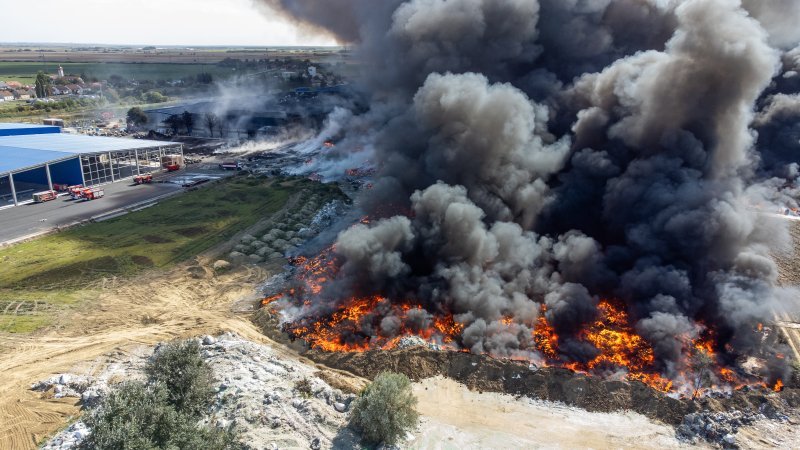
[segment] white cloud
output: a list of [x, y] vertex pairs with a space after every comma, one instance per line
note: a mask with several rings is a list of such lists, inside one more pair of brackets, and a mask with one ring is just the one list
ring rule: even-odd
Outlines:
[[[16, 20], [3, 20], [0, 29], [0, 42], [44, 42], [163, 45], [246, 45], [267, 46], [290, 45], [336, 45], [329, 38], [303, 35], [298, 32], [296, 28], [279, 17], [268, 17], [254, 8], [251, 0], [85, 0], [67, 3], [62, 0], [37, 0], [35, 12], [26, 8], [24, 16], [18, 15]], [[4, 4], [12, 0], [0, 0], [0, 10], [9, 11], [16, 9]]]

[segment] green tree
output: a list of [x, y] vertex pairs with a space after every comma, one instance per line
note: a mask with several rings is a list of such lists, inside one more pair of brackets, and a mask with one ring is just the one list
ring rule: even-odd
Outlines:
[[232, 436], [225, 433], [197, 425], [197, 418], [179, 413], [168, 401], [170, 393], [164, 385], [158, 384], [147, 385], [140, 382], [127, 382], [108, 395], [94, 411], [85, 418], [85, 422], [91, 432], [80, 445], [81, 449], [103, 450], [130, 449], [169, 449], [192, 450], [197, 449], [224, 450], [233, 448]]
[[198, 84], [211, 84], [213, 81], [213, 76], [209, 73], [204, 73], [206, 72], [198, 74], [197, 73], [196, 79]]
[[365, 441], [375, 444], [379, 443], [394, 444], [409, 430], [415, 426], [418, 420], [418, 414], [416, 410], [417, 400], [411, 390], [411, 383], [407, 376], [400, 374], [385, 372], [378, 375], [373, 382], [362, 393], [360, 397], [355, 400], [351, 418], [351, 425], [360, 432]]
[[167, 97], [166, 97], [161, 93], [157, 91], [148, 91], [144, 96], [144, 100], [149, 103], [162, 103], [167, 101]]
[[164, 124], [168, 126], [172, 131], [174, 135], [177, 135], [179, 130], [183, 125], [183, 120], [182, 115], [171, 115], [166, 119], [164, 120]]
[[35, 92], [37, 98], [45, 98], [49, 96], [52, 92], [52, 86], [51, 82], [50, 77], [40, 70], [37, 74], [35, 84]]
[[133, 126], [137, 127], [145, 125], [148, 121], [148, 116], [144, 113], [142, 109], [138, 107], [133, 107], [127, 112], [126, 119], [129, 126]]
[[201, 416], [212, 402], [214, 397], [214, 390], [212, 386], [212, 375], [210, 367], [204, 362], [200, 353], [199, 343], [195, 340], [187, 340], [189, 341], [169, 343], [161, 346], [145, 367], [145, 371], [152, 382], [165, 385], [169, 393], [168, 401], [178, 411], [196, 417]]
[[182, 120], [187, 132], [187, 135], [192, 135], [194, 123], [194, 118], [192, 114], [188, 111], [184, 111], [182, 115]]
[[206, 113], [204, 117], [205, 124], [208, 130], [211, 137], [213, 137], [213, 130], [219, 126], [219, 120], [217, 116], [213, 113]]
[[695, 399], [701, 394], [702, 390], [710, 386], [712, 382], [712, 369], [714, 362], [710, 356], [705, 351], [697, 349], [689, 356], [689, 368], [693, 378], [694, 389], [692, 398]]
[[214, 397], [210, 367], [201, 359], [199, 342], [192, 340], [169, 343], [158, 348], [145, 367], [148, 378], [147, 382], [129, 382], [121, 384], [102, 400], [99, 406], [83, 419], [91, 432], [81, 444], [80, 449], [113, 450], [193, 450], [197, 449], [232, 450], [241, 447], [236, 444], [234, 434], [210, 429], [198, 424]]

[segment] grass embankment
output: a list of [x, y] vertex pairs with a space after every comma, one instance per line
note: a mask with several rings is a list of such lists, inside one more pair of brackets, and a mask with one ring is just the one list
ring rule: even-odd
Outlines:
[[58, 312], [94, 297], [93, 293], [106, 279], [131, 276], [151, 268], [164, 268], [207, 250], [283, 207], [293, 192], [303, 188], [323, 189], [327, 187], [299, 179], [283, 180], [236, 177], [164, 201], [155, 206], [111, 220], [76, 228], [0, 250], [0, 332], [27, 333], [48, 325]]

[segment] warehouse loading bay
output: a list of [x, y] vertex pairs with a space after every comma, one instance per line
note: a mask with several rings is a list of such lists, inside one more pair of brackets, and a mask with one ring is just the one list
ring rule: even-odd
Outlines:
[[[0, 124], [0, 245], [12, 243], [42, 234], [92, 220], [102, 220], [155, 204], [159, 199], [178, 194], [187, 188], [232, 174], [221, 170], [213, 163], [185, 165], [180, 144], [142, 140], [80, 136], [61, 134], [59, 128]], [[69, 186], [79, 186], [102, 192], [100, 199], [74, 198], [70, 193]], [[138, 177], [146, 177], [147, 182], [136, 183]], [[44, 195], [48, 201], [40, 202]]]

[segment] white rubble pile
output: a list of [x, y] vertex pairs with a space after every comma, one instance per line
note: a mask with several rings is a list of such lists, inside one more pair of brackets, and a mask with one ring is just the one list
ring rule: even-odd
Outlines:
[[91, 377], [78, 375], [69, 374], [68, 373], [57, 375], [45, 380], [40, 381], [31, 385], [31, 389], [35, 391], [44, 392], [52, 390], [54, 398], [63, 398], [67, 397], [78, 398], [82, 398], [84, 392], [90, 391], [90, 388], [95, 382]]
[[429, 342], [417, 336], [405, 336], [397, 341], [395, 348], [398, 349], [404, 349], [416, 347], [426, 347], [431, 350], [436, 351], [440, 351], [441, 347], [437, 344], [433, 342]]
[[89, 434], [89, 431], [82, 421], [78, 421], [59, 433], [48, 442], [42, 446], [40, 450], [68, 450], [76, 448]]
[[[357, 446], [357, 441], [351, 432], [345, 428], [351, 403], [356, 397], [333, 388], [315, 375], [316, 369], [292, 358], [285, 358], [271, 347], [247, 341], [235, 334], [226, 333], [219, 336], [204, 336], [200, 338], [202, 358], [211, 366], [215, 378], [216, 398], [203, 425], [234, 430], [242, 444], [248, 449], [283, 449], [287, 448], [324, 449], [332, 448], [335, 439], [338, 449]], [[52, 388], [58, 395], [81, 398], [91, 392], [92, 400], [87, 406], [92, 406], [109, 391], [109, 379], [113, 377], [116, 382], [134, 379], [144, 379], [143, 368], [146, 357], [138, 357], [109, 365], [100, 375], [93, 377], [62, 374], [35, 384], [32, 388], [44, 391]], [[82, 421], [78, 421], [55, 436], [41, 448], [48, 450], [61, 450], [74, 449], [89, 433]], [[307, 389], [298, 389], [298, 383], [307, 379]], [[152, 354], [152, 349], [148, 349], [147, 355]]]
[[[288, 448], [329, 448], [346, 423], [349, 407], [355, 396], [332, 388], [322, 380], [314, 376], [315, 369], [292, 359], [280, 357], [272, 348], [247, 341], [233, 334], [226, 333], [218, 337], [213, 344], [203, 346], [203, 357], [211, 365], [217, 378], [217, 398], [207, 423], [212, 426], [224, 428], [232, 427], [242, 443], [253, 449]], [[296, 385], [304, 379], [309, 380], [310, 392], [299, 392]]]

